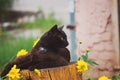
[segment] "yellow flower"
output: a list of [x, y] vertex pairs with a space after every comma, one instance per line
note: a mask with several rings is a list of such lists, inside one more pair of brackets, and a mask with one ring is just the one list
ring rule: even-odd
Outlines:
[[98, 80], [112, 80], [110, 79], [109, 78], [105, 76], [101, 76]]
[[35, 46], [38, 42], [40, 39], [41, 38], [37, 38], [34, 42], [33, 47], [35, 47]]
[[80, 74], [81, 74], [85, 73], [88, 69], [88, 65], [85, 61], [81, 60], [78, 60], [77, 63], [77, 69]]
[[90, 49], [88, 47], [86, 50], [86, 53], [89, 53], [90, 51]]
[[17, 57], [25, 55], [28, 53], [25, 49], [21, 49], [19, 52], [18, 50]]
[[18, 80], [20, 77], [20, 72], [19, 74], [20, 69], [18, 69], [17, 70], [16, 65], [14, 65], [6, 76], [7, 76], [9, 80]]
[[34, 69], [34, 72], [39, 76], [41, 76], [41, 72], [37, 69]]

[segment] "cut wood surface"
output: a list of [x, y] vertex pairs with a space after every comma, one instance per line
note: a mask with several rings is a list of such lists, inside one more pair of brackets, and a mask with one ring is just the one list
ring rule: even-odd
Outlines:
[[41, 75], [41, 76], [36, 75], [36, 73], [32, 71], [26, 70], [22, 70], [21, 72], [22, 78], [23, 76], [22, 80], [82, 80], [82, 76], [79, 74], [78, 73], [76, 69], [76, 63], [72, 63], [69, 65], [60, 67], [52, 68], [44, 69], [40, 69]]

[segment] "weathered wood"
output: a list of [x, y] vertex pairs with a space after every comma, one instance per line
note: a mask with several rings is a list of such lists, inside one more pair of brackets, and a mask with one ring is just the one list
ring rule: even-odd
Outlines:
[[23, 78], [21, 79], [24, 80], [30, 80], [28, 79], [33, 80], [82, 80], [82, 76], [79, 74], [78, 73], [76, 69], [76, 63], [72, 63], [69, 65], [55, 68], [41, 69], [40, 68], [41, 76], [36, 75], [35, 72], [27, 70], [25, 70], [21, 71], [21, 74]]

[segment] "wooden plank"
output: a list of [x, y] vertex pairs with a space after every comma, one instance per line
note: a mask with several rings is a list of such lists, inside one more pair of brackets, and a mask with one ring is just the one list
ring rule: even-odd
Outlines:
[[64, 69], [65, 68], [59, 67], [61, 68], [50, 69], [49, 72], [52, 79], [53, 80], [69, 80], [67, 79], [66, 79], [66, 75]]
[[82, 76], [79, 74], [78, 73], [76, 67], [76, 63], [73, 64], [69, 65], [71, 66], [67, 66], [69, 67], [69, 71], [71, 76], [71, 80], [82, 80]]
[[53, 68], [44, 69], [40, 69], [41, 75], [41, 76], [36, 75], [36, 73], [32, 71], [26, 70], [21, 71], [22, 79], [23, 80], [29, 80], [27, 79], [34, 80], [82, 80], [82, 76], [79, 74], [78, 73], [76, 67], [76, 63], [72, 63], [72, 64], [65, 66]]
[[[51, 69], [49, 70], [52, 80], [82, 80], [82, 76], [79, 74], [78, 73], [76, 68], [76, 64], [75, 63], [67, 66], [61, 67], [55, 69]], [[56, 76], [57, 76], [57, 77], [56, 78]]]
[[41, 72], [41, 78], [40, 76], [41, 80], [51, 80], [51, 78], [49, 74], [48, 70], [44, 69], [45, 70], [40, 70]]

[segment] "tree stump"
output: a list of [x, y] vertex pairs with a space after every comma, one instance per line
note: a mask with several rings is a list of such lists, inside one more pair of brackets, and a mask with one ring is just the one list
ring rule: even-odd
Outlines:
[[34, 71], [24, 70], [21, 71], [22, 80], [82, 80], [82, 75], [79, 74], [76, 69], [76, 63], [72, 63], [66, 66], [58, 67], [54, 68], [40, 69], [41, 75], [41, 76], [36, 75], [36, 73]]

